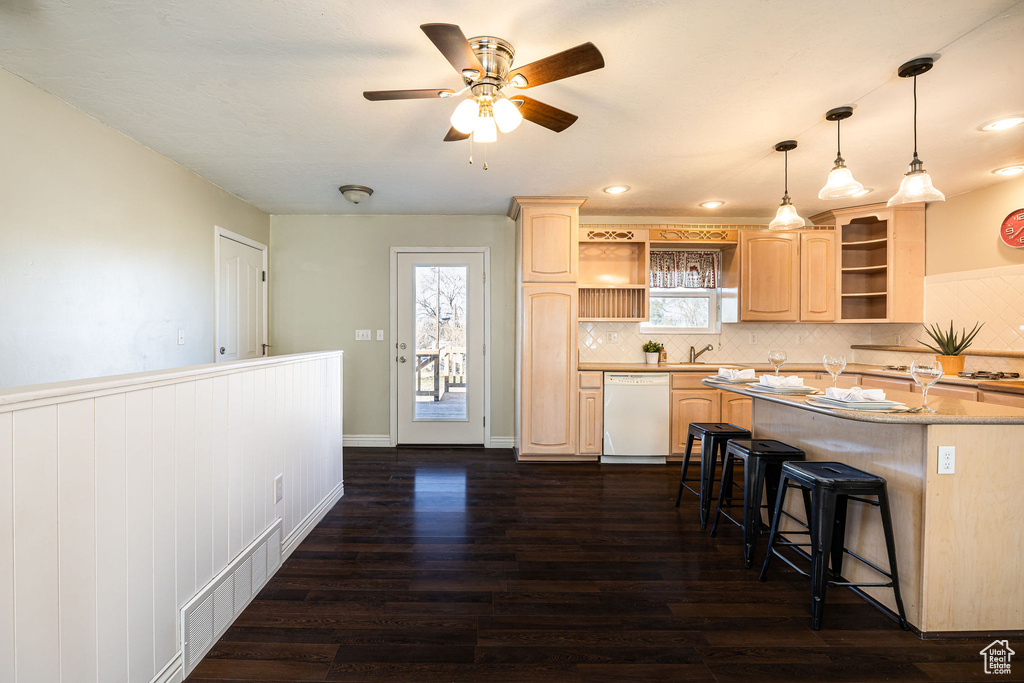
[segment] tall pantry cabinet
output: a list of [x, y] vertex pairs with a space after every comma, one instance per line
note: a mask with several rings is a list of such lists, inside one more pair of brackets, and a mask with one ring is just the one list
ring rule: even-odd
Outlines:
[[577, 333], [578, 228], [580, 208], [586, 197], [514, 197], [508, 215], [516, 222], [517, 268], [516, 413], [516, 447], [519, 460], [574, 459], [592, 460], [593, 456], [578, 456]]

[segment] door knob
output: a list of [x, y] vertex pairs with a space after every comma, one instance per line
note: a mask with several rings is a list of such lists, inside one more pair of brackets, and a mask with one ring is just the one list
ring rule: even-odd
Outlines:
[[405, 363], [406, 361], [406, 357], [404, 356], [400, 356], [397, 360], [401, 363]]
[[226, 351], [226, 348], [222, 346], [222, 347], [219, 348], [219, 353], [222, 355], [224, 355]]

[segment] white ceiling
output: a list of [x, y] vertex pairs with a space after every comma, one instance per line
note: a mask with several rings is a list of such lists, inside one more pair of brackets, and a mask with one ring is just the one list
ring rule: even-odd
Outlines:
[[[999, 181], [992, 169], [1024, 161], [1024, 126], [1000, 133], [978, 132], [979, 125], [1002, 115], [1024, 113], [1024, 1], [998, 0], [533, 0], [512, 2], [265, 0], [119, 0], [115, 1], [5, 0], [0, 2], [0, 65], [272, 214], [464, 214], [505, 212], [511, 195], [588, 195], [585, 214], [771, 216], [782, 193], [782, 155], [772, 152], [774, 142], [795, 137], [800, 147], [790, 154], [790, 194], [804, 217], [835, 205], [815, 198], [835, 157], [835, 127], [822, 118], [828, 108], [853, 104], [856, 114], [843, 125], [843, 152], [857, 179], [876, 190], [858, 202], [883, 201], [895, 191], [911, 157], [911, 83], [894, 74], [900, 63], [922, 55], [939, 55], [935, 69], [919, 79], [921, 158], [947, 197]], [[605, 56], [606, 68], [527, 91], [530, 96], [581, 116], [576, 124], [559, 135], [528, 122], [487, 149], [490, 170], [468, 165], [469, 143], [443, 143], [453, 100], [369, 102], [360, 95], [364, 89], [460, 87], [462, 81], [417, 27], [428, 22], [458, 23], [467, 35], [496, 35], [514, 43], [519, 65], [592, 40]], [[344, 201], [336, 186], [350, 183], [370, 185], [376, 194], [358, 208]], [[632, 186], [632, 192], [613, 198], [600, 191], [614, 182]], [[722, 209], [704, 212], [695, 205], [711, 198], [728, 202]]]

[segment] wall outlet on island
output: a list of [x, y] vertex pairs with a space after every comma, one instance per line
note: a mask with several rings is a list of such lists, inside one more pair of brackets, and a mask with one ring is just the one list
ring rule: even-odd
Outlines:
[[938, 446], [938, 474], [955, 474], [955, 447], [951, 446]]
[[757, 335], [754, 333], [749, 333], [749, 344], [752, 345], [757, 345]]

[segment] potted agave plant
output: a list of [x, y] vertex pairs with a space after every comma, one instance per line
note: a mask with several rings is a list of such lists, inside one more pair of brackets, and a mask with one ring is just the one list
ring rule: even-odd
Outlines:
[[925, 327], [926, 332], [936, 344], [930, 344], [917, 340], [936, 353], [936, 360], [941, 364], [944, 374], [954, 375], [964, 370], [965, 358], [961, 355], [971, 344], [984, 323], [976, 323], [969, 333], [964, 327], [959, 334], [955, 332], [951, 321], [948, 333], [933, 323], [931, 327]]
[[659, 361], [661, 352], [664, 350], [664, 346], [660, 343], [650, 340], [643, 345], [642, 348], [645, 355], [645, 359], [648, 364], [657, 364]]

